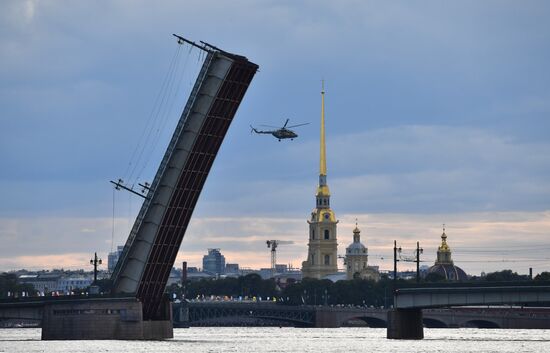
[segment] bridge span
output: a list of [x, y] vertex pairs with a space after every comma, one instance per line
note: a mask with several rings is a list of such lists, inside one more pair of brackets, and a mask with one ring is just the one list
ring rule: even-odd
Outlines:
[[486, 305], [492, 305], [513, 304], [520, 305], [525, 304], [550, 302], [550, 286], [508, 286], [504, 287], [469, 287], [447, 288], [421, 288], [397, 289], [394, 294], [394, 308], [399, 309], [438, 308], [442, 307], [459, 306]]
[[[341, 327], [361, 323], [366, 326], [380, 328], [388, 327], [388, 320], [391, 310], [360, 307], [328, 306], [290, 306], [267, 302], [190, 302], [184, 308], [181, 303], [173, 303], [173, 323], [175, 327], [199, 326], [283, 326], [306, 327]], [[480, 307], [459, 307], [422, 309], [422, 326], [429, 328], [448, 328], [467, 327], [490, 328], [541, 329], [550, 329], [550, 308], [518, 307]], [[102, 315], [109, 318], [116, 318], [122, 322], [132, 322], [139, 313], [129, 314], [128, 305], [132, 305], [136, 298], [91, 298], [96, 304], [83, 308], [81, 299], [59, 298], [56, 305], [58, 311], [60, 303], [64, 305], [63, 314], [69, 316], [86, 316], [91, 314]], [[24, 302], [0, 302], [0, 326], [8, 326], [12, 323], [33, 323], [40, 324], [45, 313], [55, 314], [47, 305], [55, 300], [43, 298], [39, 300], [28, 300]], [[117, 300], [121, 304], [114, 305]], [[101, 306], [103, 310], [97, 310]]]
[[[183, 313], [181, 304], [174, 304], [174, 326], [272, 326], [323, 327], [340, 327], [361, 322], [366, 326], [380, 328], [388, 327], [388, 315], [391, 310], [361, 307], [329, 306], [289, 306], [272, 303], [244, 302], [190, 302], [187, 307], [187, 313]], [[422, 326], [430, 328], [455, 328], [462, 327], [495, 328], [550, 329], [550, 308], [492, 307], [455, 307], [453, 308], [423, 309]]]
[[[423, 309], [469, 306], [510, 305], [534, 305], [546, 303], [550, 303], [550, 286], [507, 286], [505, 287], [472, 287], [438, 288], [419, 288], [397, 289], [394, 293], [394, 309], [388, 312], [387, 338], [394, 339], [422, 339], [424, 326]], [[493, 324], [498, 328], [498, 324]]]
[[[83, 298], [77, 303], [49, 303], [42, 316], [42, 339], [160, 339], [173, 337], [173, 332], [170, 304], [164, 296], [167, 281], [198, 200], [222, 143], [250, 84], [259, 67], [244, 56], [230, 53], [204, 42], [197, 44], [175, 34], [179, 48], [184, 45], [199, 49], [204, 55], [202, 65], [188, 99], [151, 184], [145, 185], [146, 193], [143, 202], [111, 278], [113, 285], [112, 293], [133, 298], [123, 302], [117, 301], [99, 302]], [[114, 186], [136, 193], [120, 179]]]

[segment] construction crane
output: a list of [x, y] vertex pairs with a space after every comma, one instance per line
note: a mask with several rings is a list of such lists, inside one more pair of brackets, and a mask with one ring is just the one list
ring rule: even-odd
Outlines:
[[276, 271], [276, 250], [279, 245], [288, 244], [294, 244], [294, 242], [292, 241], [272, 240], [267, 240], [266, 243], [268, 248], [271, 248], [271, 266], [272, 276], [274, 276]]

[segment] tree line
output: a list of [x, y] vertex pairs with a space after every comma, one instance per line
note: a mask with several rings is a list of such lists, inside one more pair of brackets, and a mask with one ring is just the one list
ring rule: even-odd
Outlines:
[[0, 299], [8, 298], [8, 293], [10, 298], [15, 295], [21, 296], [22, 293], [26, 293], [26, 295], [33, 296], [37, 294], [37, 292], [32, 285], [28, 284], [22, 284], [18, 283], [16, 274], [12, 273], [5, 273], [0, 273]]
[[[173, 284], [165, 290], [171, 297], [193, 299], [213, 296], [222, 297], [268, 299], [273, 300], [273, 298], [282, 303], [290, 305], [341, 305], [363, 305], [377, 307], [390, 307], [393, 303], [393, 290], [397, 288], [420, 287], [484, 286], [489, 282], [494, 286], [522, 283], [531, 285], [544, 284], [548, 285], [550, 281], [550, 272], [543, 272], [531, 280], [528, 276], [518, 274], [509, 269], [486, 274], [482, 277], [472, 277], [466, 282], [447, 282], [443, 277], [431, 274], [418, 283], [414, 280], [407, 280], [399, 279], [395, 282], [384, 274], [379, 282], [358, 279], [333, 282], [327, 280], [305, 279], [299, 282], [290, 280], [287, 284], [279, 283], [272, 279], [262, 279], [258, 274], [251, 274], [235, 278], [226, 278], [215, 280], [188, 281], [182, 284]], [[0, 273], [0, 299], [8, 298], [8, 292], [12, 298], [15, 295], [20, 296], [24, 292], [31, 296], [36, 295], [36, 291], [31, 284], [19, 284], [16, 275], [12, 273]], [[101, 292], [109, 293], [111, 286], [110, 280], [106, 279], [97, 282]]]
[[543, 272], [531, 280], [528, 276], [520, 275], [510, 269], [486, 274], [482, 277], [472, 277], [469, 281], [459, 282], [453, 282], [445, 281], [443, 277], [429, 275], [419, 283], [414, 280], [407, 280], [399, 279], [395, 282], [384, 274], [379, 282], [358, 279], [333, 282], [329, 280], [305, 279], [299, 282], [292, 282], [284, 285], [272, 279], [262, 279], [258, 274], [251, 274], [237, 278], [226, 278], [215, 280], [209, 280], [205, 279], [194, 282], [188, 281], [183, 284], [174, 284], [167, 288], [167, 292], [174, 298], [200, 299], [212, 296], [255, 299], [270, 300], [276, 299], [280, 303], [290, 305], [353, 305], [380, 307], [390, 307], [393, 303], [393, 290], [397, 288], [418, 287], [434, 287], [483, 286], [490, 282], [492, 286], [501, 286], [520, 283], [524, 284], [541, 285], [550, 280], [550, 272]]

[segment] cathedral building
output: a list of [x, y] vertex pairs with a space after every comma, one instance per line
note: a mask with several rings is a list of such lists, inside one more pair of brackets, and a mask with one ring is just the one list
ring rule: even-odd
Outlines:
[[379, 270], [377, 266], [368, 266], [368, 248], [361, 243], [360, 236], [360, 231], [357, 225], [353, 231], [353, 242], [346, 249], [345, 263], [346, 265], [346, 280], [357, 279], [365, 279], [377, 281], [380, 279]]
[[445, 277], [446, 280], [453, 281], [463, 281], [468, 279], [467, 274], [459, 267], [454, 265], [454, 263], [451, 257], [451, 250], [447, 243], [447, 236], [445, 232], [445, 226], [443, 232], [441, 236], [442, 242], [438, 248], [437, 255], [437, 259], [434, 265], [428, 269], [428, 274], [435, 273]]
[[319, 181], [316, 196], [316, 207], [314, 208], [308, 221], [309, 228], [308, 256], [307, 260], [302, 262], [302, 274], [304, 278], [314, 278], [321, 279], [328, 275], [333, 274], [338, 272], [337, 263], [338, 259], [337, 252], [337, 221], [334, 213], [330, 206], [330, 192], [327, 183], [326, 153], [325, 140], [325, 119], [324, 98], [325, 94], [323, 86], [321, 93], [321, 116], [320, 139], [320, 158]]

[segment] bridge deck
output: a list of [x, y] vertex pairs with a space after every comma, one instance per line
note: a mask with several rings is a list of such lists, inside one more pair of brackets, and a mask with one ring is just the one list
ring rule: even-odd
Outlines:
[[410, 309], [433, 308], [455, 306], [490, 305], [510, 305], [517, 304], [550, 303], [550, 286], [509, 286], [505, 287], [469, 287], [447, 288], [419, 288], [397, 289], [394, 293], [394, 307], [397, 309]]

